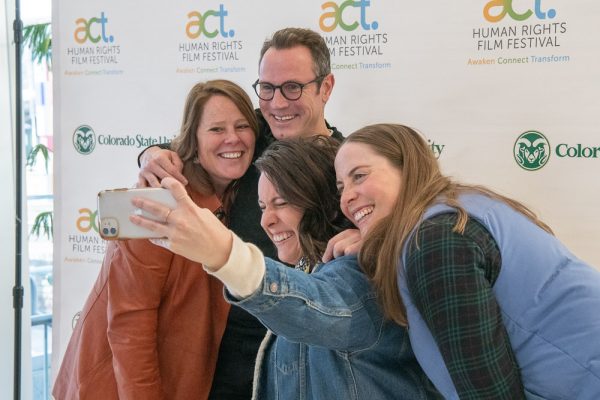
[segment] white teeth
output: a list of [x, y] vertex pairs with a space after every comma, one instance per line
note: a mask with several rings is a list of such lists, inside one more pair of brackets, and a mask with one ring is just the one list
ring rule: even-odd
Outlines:
[[293, 119], [294, 117], [293, 115], [279, 116], [273, 115], [274, 118], [279, 121], [285, 121]]
[[243, 152], [228, 152], [226, 153], [221, 153], [220, 156], [224, 158], [231, 159], [236, 159], [241, 157], [242, 153]]
[[366, 216], [372, 213], [374, 208], [371, 206], [367, 207], [366, 207], [360, 210], [353, 215], [355, 221], [358, 222]]
[[292, 232], [284, 232], [282, 233], [274, 234], [273, 237], [273, 242], [280, 242], [292, 236]]

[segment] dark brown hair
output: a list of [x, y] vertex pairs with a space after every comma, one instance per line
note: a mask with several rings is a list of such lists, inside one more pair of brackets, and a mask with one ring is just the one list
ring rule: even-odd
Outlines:
[[269, 146], [255, 163], [257, 167], [269, 180], [273, 184], [280, 196], [286, 200], [289, 204], [302, 210], [303, 214], [298, 229], [300, 246], [304, 257], [313, 265], [320, 261], [329, 239], [336, 234], [352, 226], [342, 213], [339, 207], [339, 195], [337, 190], [334, 163], [335, 155], [340, 144], [336, 139], [324, 136], [315, 136], [307, 138], [298, 138], [276, 141]]
[[280, 49], [289, 49], [298, 46], [304, 46], [310, 51], [313, 61], [313, 71], [317, 77], [325, 77], [331, 73], [330, 58], [330, 52], [322, 36], [313, 30], [301, 28], [285, 28], [275, 32], [270, 39], [264, 41], [260, 54], [259, 67], [264, 55], [269, 48]]

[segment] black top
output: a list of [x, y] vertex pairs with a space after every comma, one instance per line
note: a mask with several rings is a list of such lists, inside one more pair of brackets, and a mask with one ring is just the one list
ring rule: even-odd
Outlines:
[[[209, 399], [247, 400], [251, 398], [255, 359], [261, 342], [266, 332], [266, 328], [254, 317], [241, 308], [232, 305], [223, 337], [221, 341], [216, 369]], [[237, 192], [228, 213], [229, 228], [244, 241], [252, 243], [258, 247], [266, 257], [277, 259], [277, 253], [275, 247], [260, 225], [261, 211], [258, 205], [258, 189], [259, 170], [252, 164], [246, 172], [239, 180]], [[257, 138], [253, 160], [257, 159], [268, 146], [275, 140], [270, 128], [259, 109], [255, 110], [259, 124], [259, 134]], [[331, 126], [326, 122], [327, 126], [332, 132], [333, 137], [341, 141], [345, 138], [336, 128]], [[169, 149], [169, 142], [158, 145], [164, 149]], [[140, 157], [143, 152], [138, 157], [138, 166], [140, 166]]]

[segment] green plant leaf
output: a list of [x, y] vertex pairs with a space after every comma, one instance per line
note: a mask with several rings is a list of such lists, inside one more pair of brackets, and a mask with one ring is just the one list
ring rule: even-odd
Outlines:
[[43, 23], [41, 24], [37, 24], [25, 26], [23, 30], [23, 43], [31, 49], [32, 56], [32, 60], [40, 64], [42, 60], [45, 60], [49, 68], [51, 66], [52, 48], [51, 27], [51, 23]]
[[53, 211], [46, 211], [38, 214], [35, 218], [34, 223], [31, 229], [30, 234], [32, 236], [38, 238], [43, 234], [49, 239], [52, 239], [53, 235]]
[[45, 145], [40, 143], [33, 147], [29, 153], [28, 152], [27, 158], [26, 165], [30, 167], [34, 166], [37, 160], [37, 156], [41, 154], [44, 160], [46, 173], [48, 172], [49, 153], [51, 150]]

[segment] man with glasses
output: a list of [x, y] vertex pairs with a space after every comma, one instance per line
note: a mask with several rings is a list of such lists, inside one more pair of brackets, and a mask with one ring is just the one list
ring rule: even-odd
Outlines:
[[[311, 29], [285, 28], [274, 33], [271, 39], [265, 41], [261, 50], [259, 65], [259, 79], [252, 85], [259, 99], [259, 107], [256, 111], [259, 122], [259, 134], [256, 144], [255, 158], [259, 156], [272, 140], [315, 135], [331, 135], [342, 141], [342, 134], [325, 121], [324, 109], [334, 87], [334, 77], [331, 73], [329, 51], [322, 37]], [[254, 317], [237, 307], [232, 306], [220, 348], [210, 399], [250, 399], [255, 360], [259, 345], [265, 333], [265, 328]], [[228, 225], [242, 240], [257, 245], [266, 256], [276, 258], [276, 250], [260, 226], [261, 213], [258, 203], [257, 189], [259, 173], [252, 164], [243, 177], [239, 179], [237, 193], [227, 215]], [[160, 186], [160, 179], [170, 175], [185, 184], [186, 180], [181, 173], [182, 163], [176, 154], [168, 149], [168, 145], [149, 147], [139, 155], [138, 163], [141, 167], [137, 186]]]
[[[329, 126], [324, 117], [324, 109], [333, 89], [335, 80], [330, 67], [330, 54], [323, 38], [317, 33], [309, 29], [293, 28], [286, 28], [275, 32], [272, 37], [264, 42], [261, 50], [259, 64], [259, 79], [252, 85], [259, 99], [259, 107], [256, 111], [260, 126], [256, 155], [257, 157], [267, 145], [275, 139], [317, 135], [332, 135], [340, 140], [344, 138], [335, 127]], [[137, 186], [160, 186], [160, 180], [167, 176], [172, 176], [184, 183], [187, 183], [181, 172], [182, 164], [176, 154], [168, 149], [168, 144], [146, 148], [138, 158], [138, 164], [141, 168]]]

